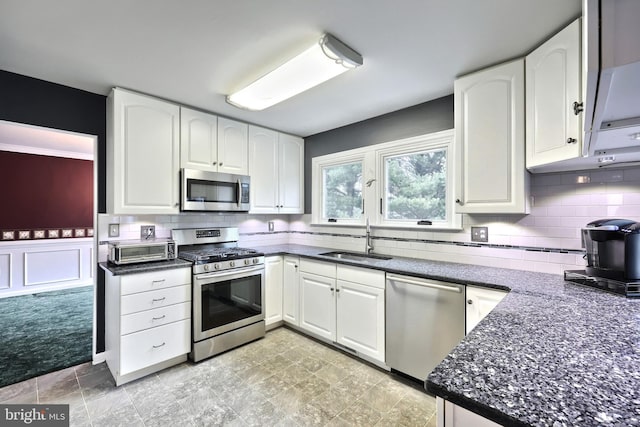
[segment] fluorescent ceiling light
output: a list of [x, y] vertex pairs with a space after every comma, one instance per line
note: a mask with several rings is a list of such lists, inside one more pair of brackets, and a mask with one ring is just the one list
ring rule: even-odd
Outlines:
[[239, 91], [226, 97], [227, 102], [238, 107], [251, 110], [262, 110], [311, 88], [349, 70], [362, 65], [363, 61], [361, 56], [339, 40], [329, 34], [324, 34], [317, 43], [298, 55]]

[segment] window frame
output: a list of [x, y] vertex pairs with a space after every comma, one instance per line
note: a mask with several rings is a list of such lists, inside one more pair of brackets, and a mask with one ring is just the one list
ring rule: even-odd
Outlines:
[[[377, 190], [376, 197], [379, 203], [376, 218], [376, 225], [388, 227], [412, 227], [428, 229], [461, 228], [461, 215], [455, 214], [455, 159], [453, 133], [445, 131], [396, 141], [384, 147], [375, 149]], [[430, 220], [434, 222], [429, 226], [418, 225], [418, 219], [404, 220], [397, 220], [385, 219], [386, 215], [382, 207], [386, 205], [386, 174], [385, 162], [387, 158], [406, 155], [419, 154], [430, 151], [439, 151], [443, 149], [446, 153], [445, 217], [444, 221], [437, 221], [430, 218], [421, 218], [425, 220]]]
[[360, 149], [318, 157], [312, 158], [312, 182], [313, 186], [312, 193], [312, 205], [313, 223], [327, 225], [359, 225], [365, 223], [364, 215], [356, 219], [337, 219], [337, 222], [329, 222], [327, 218], [323, 218], [324, 206], [323, 207], [325, 192], [324, 185], [324, 169], [330, 167], [338, 166], [360, 162], [362, 165], [362, 194], [363, 202], [365, 199], [365, 178], [366, 172], [365, 151]]
[[[312, 158], [312, 225], [333, 226], [364, 226], [368, 217], [372, 226], [383, 228], [395, 228], [429, 230], [462, 230], [462, 215], [455, 212], [456, 168], [456, 159], [454, 135], [454, 129], [443, 131], [377, 144], [355, 149], [320, 156]], [[418, 225], [416, 220], [405, 221], [393, 220], [385, 220], [384, 215], [380, 213], [380, 201], [384, 194], [384, 157], [390, 157], [433, 150], [444, 147], [447, 151], [446, 220], [435, 222], [431, 225]], [[364, 214], [358, 219], [349, 220], [345, 219], [332, 222], [322, 218], [324, 190], [323, 185], [323, 168], [356, 162], [361, 161], [363, 166], [362, 183], [362, 193], [364, 204]]]

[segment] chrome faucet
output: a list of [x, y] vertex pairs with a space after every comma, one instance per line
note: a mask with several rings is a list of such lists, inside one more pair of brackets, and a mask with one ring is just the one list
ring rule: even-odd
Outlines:
[[365, 235], [366, 239], [365, 253], [370, 254], [373, 250], [374, 248], [371, 242], [371, 231], [370, 226], [369, 219], [367, 216], [366, 221], [366, 231]]

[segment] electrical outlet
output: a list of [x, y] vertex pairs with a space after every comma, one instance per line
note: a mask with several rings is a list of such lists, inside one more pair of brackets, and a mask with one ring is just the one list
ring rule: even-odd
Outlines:
[[141, 239], [154, 239], [155, 237], [155, 226], [153, 225], [142, 225], [140, 228], [140, 233]]
[[111, 237], [119, 237], [119, 224], [109, 224], [108, 232], [108, 236]]
[[268, 221], [268, 230], [269, 232], [273, 232], [274, 230], [274, 222], [272, 221]]
[[488, 227], [471, 227], [471, 241], [476, 242], [488, 242]]

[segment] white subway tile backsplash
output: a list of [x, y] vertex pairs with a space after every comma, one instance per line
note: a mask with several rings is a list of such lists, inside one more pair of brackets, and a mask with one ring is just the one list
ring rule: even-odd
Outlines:
[[624, 180], [624, 174], [622, 170], [618, 169], [611, 169], [609, 170], [601, 170], [595, 171], [591, 173], [591, 181], [594, 182], [606, 183], [615, 182], [620, 182]]

